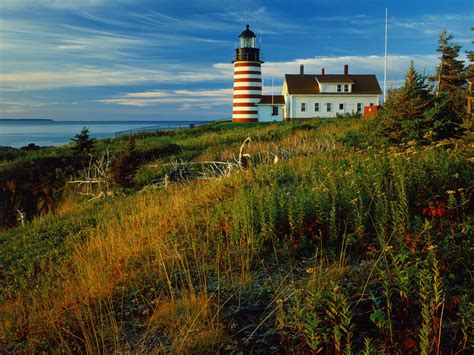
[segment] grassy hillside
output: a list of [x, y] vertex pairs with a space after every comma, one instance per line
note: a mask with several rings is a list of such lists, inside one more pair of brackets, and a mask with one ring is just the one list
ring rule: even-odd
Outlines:
[[[21, 227], [8, 229], [0, 236], [1, 342], [7, 352], [57, 351], [72, 352], [225, 352], [270, 352], [323, 353], [468, 352], [473, 346], [473, 218], [471, 197], [474, 178], [472, 145], [462, 140], [420, 147], [413, 144], [385, 148], [373, 135], [370, 121], [337, 120], [235, 127], [227, 125], [138, 137], [136, 143], [140, 164], [133, 189], [123, 191], [111, 185], [112, 193], [101, 199], [79, 198], [75, 189], [61, 187], [63, 198], [53, 213], [46, 214]], [[98, 151], [118, 152], [126, 145], [126, 140], [99, 141]], [[242, 151], [249, 156], [245, 168], [234, 163], [244, 139], [252, 138]], [[225, 175], [216, 176], [216, 162], [233, 162]], [[14, 160], [0, 166], [3, 170], [21, 162]]]

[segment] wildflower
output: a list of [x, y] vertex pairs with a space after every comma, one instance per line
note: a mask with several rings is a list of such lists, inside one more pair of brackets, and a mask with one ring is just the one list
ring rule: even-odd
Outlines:
[[448, 210], [446, 208], [444, 203], [440, 201], [436, 201], [436, 202], [431, 201], [428, 205], [423, 211], [423, 215], [427, 215], [433, 217], [433, 218], [437, 216], [442, 217], [447, 214], [448, 214]]
[[435, 251], [436, 247], [437, 246], [431, 245], [430, 246], [429, 245], [427, 249], [430, 253], [431, 252]]
[[453, 190], [447, 190], [447, 194], [450, 195], [454, 195], [455, 193], [455, 191]]
[[358, 199], [357, 197], [351, 200], [351, 204], [355, 205], [357, 203]]
[[283, 304], [283, 300], [281, 299], [280, 299], [276, 300], [276, 302], [277, 306], [281, 308]]
[[393, 250], [393, 246], [387, 246], [384, 248], [384, 252], [389, 252]]
[[306, 269], [306, 273], [311, 274], [309, 275], [313, 275], [315, 272], [313, 268], [310, 267]]
[[462, 192], [466, 189], [463, 188], [460, 188], [459, 187], [458, 192]]

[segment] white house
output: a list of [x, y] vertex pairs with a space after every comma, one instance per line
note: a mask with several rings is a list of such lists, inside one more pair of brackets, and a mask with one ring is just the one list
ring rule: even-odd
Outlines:
[[258, 122], [281, 122], [283, 119], [285, 101], [283, 95], [262, 95], [261, 100], [257, 103], [258, 117]]
[[310, 74], [304, 74], [304, 66], [300, 67], [300, 74], [286, 74], [282, 90], [285, 106], [284, 118], [288, 120], [318, 117], [327, 118], [336, 116], [338, 114], [364, 113], [364, 107], [378, 106], [382, 92], [375, 75], [371, 74], [349, 74], [349, 70], [348, 65], [344, 65], [344, 74], [326, 74], [324, 68], [320, 75]]

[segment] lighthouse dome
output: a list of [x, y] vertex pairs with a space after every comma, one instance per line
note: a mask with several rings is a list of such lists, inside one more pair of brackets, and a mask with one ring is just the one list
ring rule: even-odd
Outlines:
[[252, 32], [249, 28], [249, 26], [247, 23], [246, 28], [240, 35], [239, 38], [255, 38], [256, 36], [253, 31]]

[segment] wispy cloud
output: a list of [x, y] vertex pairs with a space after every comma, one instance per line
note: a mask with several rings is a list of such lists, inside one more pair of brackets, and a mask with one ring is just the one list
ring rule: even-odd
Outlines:
[[[305, 65], [305, 72], [316, 74], [320, 72], [321, 68], [325, 68], [327, 73], [342, 73], [344, 64], [350, 63], [350, 72], [356, 74], [369, 74], [376, 73], [380, 78], [383, 70], [383, 56], [367, 56], [320, 57], [299, 59], [286, 62], [267, 62], [262, 69], [264, 80], [264, 94], [272, 93], [271, 84], [273, 78], [275, 85], [273, 89], [274, 94], [281, 92], [281, 84], [285, 74], [298, 73], [300, 64]], [[198, 107], [210, 107], [218, 105], [230, 105], [232, 98], [232, 82], [228, 80], [228, 88], [204, 90], [191, 90], [187, 89], [171, 90], [152, 90], [140, 92], [132, 92], [98, 100], [97, 101], [104, 104], [141, 107], [156, 106], [167, 104], [179, 104], [181, 110]], [[403, 77], [411, 62], [422, 72], [427, 68], [432, 68], [437, 60], [435, 55], [419, 56], [388, 56], [389, 70], [389, 79], [397, 84], [403, 81]], [[232, 65], [221, 63], [214, 66], [231, 75], [232, 71]]]
[[[324, 67], [326, 72], [341, 73], [344, 64], [349, 64], [352, 73], [375, 73], [381, 80], [383, 69], [383, 8], [352, 6], [343, 7], [344, 0], [297, 1], [291, 8], [279, 1], [245, 0], [230, 2], [219, 0], [196, 0], [188, 2], [157, 0], [0, 0], [0, 96], [5, 100], [0, 102], [0, 112], [30, 112], [35, 117], [37, 113], [62, 115], [77, 112], [77, 117], [96, 114], [105, 120], [109, 115], [154, 114], [156, 105], [165, 115], [177, 116], [176, 110], [185, 111], [230, 112], [233, 68], [230, 62], [238, 35], [247, 21], [258, 36], [263, 33], [263, 55], [265, 62], [262, 68], [266, 94], [270, 92], [270, 82], [274, 78], [274, 92], [279, 91], [285, 73], [298, 73], [300, 64], [305, 64], [305, 71], [317, 73]], [[438, 31], [444, 27], [455, 34], [455, 43], [470, 44], [472, 16], [466, 10], [468, 1], [459, 0], [458, 13], [444, 13], [435, 5], [414, 7], [416, 11], [405, 12], [404, 7], [409, 0], [402, 0], [395, 11], [389, 12], [389, 78], [400, 83], [411, 60], [421, 72], [430, 73], [437, 64], [436, 41]]]
[[[39, 1], [33, 0], [0, 0], [0, 6], [9, 9], [20, 9], [32, 7], [42, 7], [54, 9], [79, 9], [84, 8], [101, 6], [114, 1], [107, 0], [79, 0], [81, 1], [73, 0], [43, 0]], [[121, 0], [115, 0], [117, 2], [121, 2], [123, 3], [127, 1]]]
[[135, 67], [123, 66], [117, 66], [109, 68], [84, 67], [66, 70], [68, 68], [55, 71], [44, 71], [5, 73], [0, 73], [0, 86], [5, 90], [25, 90], [32, 91], [58, 88], [79, 87], [108, 86], [117, 86], [134, 84], [155, 83], [165, 83], [180, 84], [198, 82], [206, 82], [224, 80], [232, 77], [232, 73], [231, 68], [224, 66], [220, 69], [217, 65], [213, 67], [182, 65], [178, 64], [174, 65], [169, 64], [166, 69], [150, 68], [143, 69]]
[[200, 108], [226, 104], [232, 101], [232, 88], [220, 88], [222, 89], [206, 90], [184, 90], [164, 91], [154, 90], [156, 91], [136, 92], [128, 93], [118, 97], [99, 100], [97, 101], [105, 104], [111, 104], [127, 106], [145, 107], [152, 106], [158, 106], [164, 104], [179, 104], [180, 110], [186, 110], [192, 107], [200, 107]]
[[468, 28], [467, 24], [472, 23], [473, 17], [469, 14], [445, 14], [441, 15], [425, 15], [415, 18], [400, 18], [398, 17], [390, 18], [389, 23], [395, 37], [400, 36], [405, 36], [408, 32], [411, 36], [418, 37], [425, 36], [436, 37], [441, 29], [447, 29], [449, 33], [453, 33], [457, 36], [464, 36]]
[[[117, 66], [106, 68], [87, 66], [73, 69], [69, 68], [62, 68], [56, 71], [42, 71], [7, 73], [0, 73], [0, 85], [3, 90], [27, 90], [32, 91], [59, 88], [76, 87], [109, 86], [118, 86], [151, 83], [182, 85], [188, 83], [231, 83], [233, 73], [232, 64], [226, 63], [217, 63], [211, 66], [174, 64], [168, 65], [166, 69], [160, 68], [142, 68], [127, 66]], [[351, 72], [381, 74], [383, 69], [383, 57], [372, 55], [370, 56], [346, 56], [305, 58], [282, 62], [269, 62], [265, 63], [262, 70], [264, 78], [269, 79], [282, 80], [284, 75], [299, 72], [299, 65], [304, 64], [307, 72], [318, 72], [324, 67], [327, 72], [341, 73], [344, 64], [350, 64]], [[398, 55], [388, 56], [389, 71], [394, 70], [397, 78], [405, 72], [412, 60], [416, 67], [423, 71], [430, 73], [436, 65], [438, 60], [436, 55], [414, 55], [410, 56]], [[147, 95], [154, 95], [152, 92]]]

